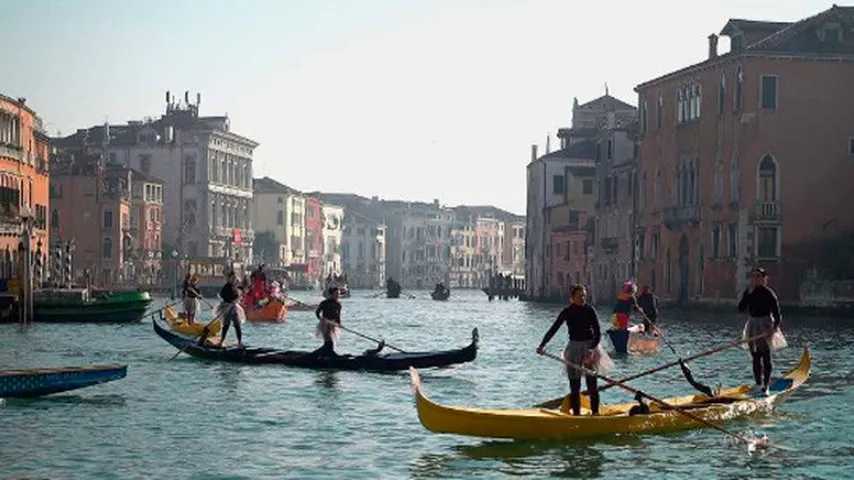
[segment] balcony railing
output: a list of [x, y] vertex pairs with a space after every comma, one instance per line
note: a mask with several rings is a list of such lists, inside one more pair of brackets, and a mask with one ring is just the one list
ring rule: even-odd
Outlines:
[[608, 251], [616, 251], [618, 247], [618, 237], [606, 237], [602, 238], [600, 244], [602, 249]]
[[0, 144], [0, 157], [8, 157], [14, 159], [18, 161], [23, 161], [24, 156], [21, 148], [13, 145], [7, 144]]
[[696, 205], [692, 205], [688, 206], [683, 206], [666, 208], [663, 210], [664, 224], [669, 228], [679, 227], [683, 225], [698, 224], [700, 220], [700, 208]]
[[754, 206], [753, 217], [754, 220], [765, 221], [777, 221], [781, 220], [782, 215], [780, 202], [773, 202], [757, 201]]

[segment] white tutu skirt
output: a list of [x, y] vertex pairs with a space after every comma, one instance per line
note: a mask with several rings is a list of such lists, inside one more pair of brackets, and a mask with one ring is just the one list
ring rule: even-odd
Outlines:
[[[613, 361], [603, 347], [601, 340], [596, 348], [590, 349], [591, 341], [570, 341], [567, 345], [564, 351], [564, 359], [569, 363], [576, 365], [580, 365], [599, 374], [604, 374], [613, 369], [614, 365]], [[567, 374], [572, 378], [580, 378], [584, 373], [567, 365]]]
[[316, 327], [315, 336], [326, 341], [327, 337], [335, 343], [337, 343], [340, 333], [340, 329], [336, 322], [322, 318], [321, 318]]
[[244, 309], [238, 302], [230, 303], [221, 302], [217, 307], [215, 314], [215, 318], [219, 318], [223, 319], [223, 322], [230, 322], [239, 321], [242, 326], [246, 321], [246, 315]]
[[750, 317], [745, 324], [742, 336], [742, 340], [746, 340], [765, 333], [771, 334], [763, 338], [742, 344], [742, 348], [755, 352], [766, 350], [774, 351], [779, 350], [788, 346], [785, 338], [780, 329], [774, 327], [774, 323], [772, 317]]

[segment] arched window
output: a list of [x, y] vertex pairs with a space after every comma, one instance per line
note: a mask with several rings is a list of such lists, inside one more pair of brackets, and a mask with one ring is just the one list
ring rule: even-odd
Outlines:
[[775, 202], [777, 199], [777, 166], [772, 156], [769, 154], [763, 157], [759, 165], [759, 178], [758, 199], [763, 202]]

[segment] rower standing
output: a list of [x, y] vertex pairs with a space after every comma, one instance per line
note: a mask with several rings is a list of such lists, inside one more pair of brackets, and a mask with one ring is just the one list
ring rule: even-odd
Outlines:
[[613, 323], [615, 328], [619, 330], [625, 330], [629, 328], [630, 324], [630, 316], [633, 311], [641, 311], [636, 298], [637, 288], [634, 282], [630, 280], [624, 283], [622, 290], [617, 296], [617, 300], [613, 310], [614, 314]]
[[334, 351], [334, 343], [338, 336], [341, 323], [340, 312], [341, 314], [341, 305], [339, 301], [339, 291], [337, 287], [333, 287], [329, 289], [329, 297], [322, 301], [318, 306], [315, 313], [319, 321], [316, 330], [316, 336], [322, 338], [324, 342], [322, 346], [313, 352], [320, 356], [338, 356]]
[[645, 317], [643, 321], [645, 333], [653, 333], [657, 319], [658, 309], [658, 299], [652, 292], [651, 288], [646, 284], [642, 289], [640, 295], [637, 300], [638, 305], [643, 313]]
[[192, 276], [188, 273], [185, 278], [182, 289], [182, 293], [184, 313], [188, 324], [193, 324], [194, 322], [195, 316], [199, 308], [200, 297], [202, 297], [198, 290], [198, 276], [194, 274]]
[[[567, 326], [569, 335], [569, 342], [564, 351], [564, 358], [568, 363], [582, 366], [602, 374], [614, 364], [601, 345], [601, 335], [598, 317], [595, 309], [586, 303], [586, 288], [580, 285], [574, 285], [571, 290], [571, 302], [569, 306], [563, 309], [543, 338], [536, 351], [541, 355], [545, 353], [545, 347], [564, 322]], [[567, 366], [567, 370], [570, 386], [570, 405], [574, 415], [580, 415], [580, 389], [582, 372], [578, 369]], [[585, 375], [585, 381], [590, 400], [591, 411], [593, 415], [598, 414], [599, 404], [599, 397], [596, 377], [591, 375]]]
[[739, 312], [748, 312], [749, 318], [744, 328], [743, 335], [744, 340], [758, 335], [767, 334], [762, 338], [747, 343], [752, 357], [752, 367], [757, 390], [768, 394], [772, 368], [771, 352], [786, 347], [787, 343], [780, 329], [781, 319], [778, 299], [774, 291], [768, 287], [768, 275], [764, 268], [758, 267], [751, 272], [750, 286], [744, 292], [738, 305]]
[[225, 339], [230, 325], [233, 324], [238, 340], [238, 348], [243, 348], [242, 337], [241, 324], [245, 319], [245, 314], [244, 310], [240, 304], [241, 292], [238, 287], [236, 274], [233, 271], [228, 274], [227, 281], [220, 291], [219, 295], [222, 301], [218, 307], [216, 313], [217, 317], [223, 317], [223, 322], [220, 343], [220, 345], [224, 345]]

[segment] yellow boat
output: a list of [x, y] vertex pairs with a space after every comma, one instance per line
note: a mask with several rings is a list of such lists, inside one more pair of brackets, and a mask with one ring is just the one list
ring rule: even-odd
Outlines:
[[[170, 328], [174, 331], [188, 336], [197, 337], [201, 335], [207, 323], [203, 322], [195, 322], [191, 324], [187, 323], [183, 315], [179, 314], [173, 307], [167, 305], [163, 310], [163, 316], [166, 320]], [[219, 335], [222, 325], [220, 319], [216, 319], [211, 325], [207, 332], [210, 339]]]
[[[629, 433], [658, 433], [705, 427], [704, 425], [674, 410], [663, 408], [651, 402], [649, 414], [629, 415], [629, 409], [637, 403], [629, 403], [600, 406], [600, 415], [592, 416], [583, 409], [579, 417], [558, 409], [536, 408], [508, 409], [490, 409], [444, 406], [430, 400], [424, 393], [418, 373], [413, 367], [410, 371], [418, 416], [423, 426], [432, 432], [447, 433], [479, 437], [539, 440], [566, 440]], [[767, 413], [808, 379], [812, 357], [805, 347], [798, 366], [780, 378], [773, 380], [768, 397], [751, 395], [752, 385], [745, 385], [721, 390], [715, 397], [692, 395], [662, 399], [669, 404], [685, 409], [707, 421], [718, 423], [758, 413]]]

